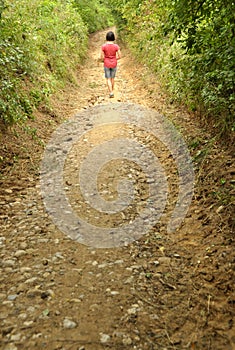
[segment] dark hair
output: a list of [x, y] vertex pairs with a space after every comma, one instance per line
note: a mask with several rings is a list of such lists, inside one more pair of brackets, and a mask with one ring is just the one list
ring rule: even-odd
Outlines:
[[106, 36], [106, 40], [109, 41], [115, 41], [115, 36], [113, 32], [111, 31], [107, 33]]

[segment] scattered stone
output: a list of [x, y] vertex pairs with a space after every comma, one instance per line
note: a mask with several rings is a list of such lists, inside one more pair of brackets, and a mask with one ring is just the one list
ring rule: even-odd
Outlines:
[[110, 295], [114, 296], [117, 295], [121, 294], [117, 291], [110, 291]]
[[18, 348], [13, 344], [7, 344], [5, 348], [3, 349], [6, 350], [18, 350]]
[[109, 342], [111, 338], [110, 335], [102, 333], [100, 333], [100, 342], [103, 344]]
[[116, 264], [123, 264], [124, 262], [124, 260], [120, 259], [121, 260], [117, 260], [113, 263]]
[[14, 301], [18, 296], [18, 295], [13, 294], [15, 295], [10, 295], [6, 298], [10, 301]]
[[8, 259], [10, 260], [7, 260], [3, 261], [3, 266], [8, 267], [13, 267], [14, 266], [16, 261], [14, 260]]
[[18, 258], [23, 256], [27, 254], [28, 253], [24, 250], [19, 250], [15, 252], [14, 256]]
[[169, 264], [171, 262], [171, 258], [167, 257], [163, 256], [165, 257], [159, 257], [158, 261], [159, 261], [160, 264]]
[[133, 283], [134, 279], [134, 277], [132, 276], [128, 277], [124, 282], [124, 284], [129, 284]]
[[22, 324], [26, 327], [28, 327], [33, 326], [31, 325], [35, 322], [31, 320], [32, 321], [26, 321]]
[[20, 270], [21, 273], [31, 272], [32, 270], [32, 268], [28, 267], [21, 267]]
[[5, 189], [5, 193], [10, 194], [14, 193], [13, 192], [13, 190], [9, 189]]
[[97, 304], [93, 304], [90, 306], [90, 310], [93, 311], [97, 310], [99, 307], [99, 305]]
[[77, 327], [77, 323], [67, 318], [65, 318], [63, 322], [63, 328], [68, 329], [73, 329]]
[[10, 340], [13, 341], [19, 341], [20, 340], [22, 335], [20, 334], [22, 333], [17, 333], [19, 334], [15, 334], [11, 335]]
[[124, 346], [132, 345], [132, 339], [130, 337], [126, 337], [124, 338], [123, 338], [122, 342]]
[[135, 315], [139, 310], [139, 305], [137, 304], [133, 304], [135, 305], [131, 305], [133, 306], [127, 310], [127, 313], [130, 315]]
[[28, 279], [25, 281], [25, 284], [32, 284], [37, 281], [38, 278], [37, 277], [33, 277]]
[[102, 263], [104, 264], [100, 264], [99, 263], [98, 268], [104, 268], [108, 266], [108, 263]]
[[18, 315], [18, 319], [23, 320], [27, 319], [28, 315], [26, 313], [22, 313]]

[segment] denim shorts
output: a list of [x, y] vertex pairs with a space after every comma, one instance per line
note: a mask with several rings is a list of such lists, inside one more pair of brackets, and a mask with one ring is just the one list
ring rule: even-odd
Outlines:
[[113, 68], [109, 68], [105, 67], [104, 66], [105, 78], [109, 79], [110, 78], [115, 78], [116, 73], [117, 69], [117, 67]]

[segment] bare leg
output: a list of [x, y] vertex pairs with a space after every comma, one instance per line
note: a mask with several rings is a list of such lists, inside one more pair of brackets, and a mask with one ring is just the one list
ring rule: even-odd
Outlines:
[[114, 78], [111, 78], [112, 90], [113, 92], [114, 88]]
[[109, 78], [107, 79], [106, 79], [109, 92], [110, 93], [114, 92], [113, 91], [113, 87], [112, 80], [113, 79]]

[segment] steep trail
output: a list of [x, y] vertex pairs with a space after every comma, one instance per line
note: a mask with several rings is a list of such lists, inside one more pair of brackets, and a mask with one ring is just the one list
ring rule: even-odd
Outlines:
[[[170, 119], [181, 132], [188, 145], [192, 145], [190, 151], [195, 162], [196, 179], [194, 196], [184, 221], [180, 228], [172, 233], [167, 233], [164, 221], [138, 240], [128, 245], [106, 249], [87, 246], [72, 240], [59, 230], [46, 211], [41, 194], [38, 168], [42, 154], [42, 148], [35, 149], [31, 156], [37, 170], [29, 176], [18, 169], [8, 174], [7, 187], [1, 186], [0, 197], [1, 206], [0, 261], [0, 349], [7, 350], [36, 349], [63, 350], [135, 349], [139, 350], [162, 349], [191, 349], [235, 350], [234, 305], [235, 301], [234, 280], [234, 237], [228, 224], [229, 217], [224, 208], [212, 194], [221, 192], [220, 178], [232, 179], [231, 157], [217, 143], [210, 143], [210, 134], [202, 129], [200, 121], [181, 107], [171, 102], [147, 68], [135, 61], [126, 47], [122, 47], [123, 57], [119, 63], [116, 82], [114, 99], [109, 99], [103, 73], [102, 64], [97, 62], [100, 47], [105, 37], [105, 30], [91, 36], [87, 61], [78, 72], [79, 86], [65, 89], [52, 104], [59, 118], [69, 119], [75, 115], [87, 117], [87, 124], [93, 107], [115, 108], [119, 104], [138, 104], [147, 109], [152, 109]], [[73, 187], [68, 195], [75, 208], [77, 197], [73, 190], [75, 173], [74, 164], [83, 148], [71, 152], [69, 161], [65, 165], [65, 178], [68, 188]], [[41, 137], [48, 143], [52, 127], [45, 123], [47, 117], [43, 116], [43, 125], [39, 131]], [[173, 165], [168, 153], [163, 148], [161, 161], [166, 168], [172, 169]], [[173, 175], [172, 188], [177, 194], [177, 180]], [[95, 136], [100, 143], [106, 137], [101, 133]], [[208, 152], [203, 154], [205, 147]]]

